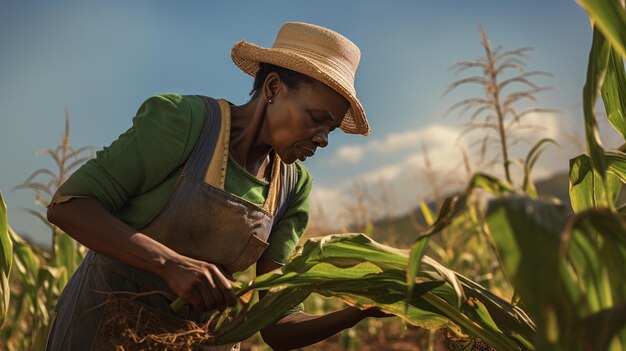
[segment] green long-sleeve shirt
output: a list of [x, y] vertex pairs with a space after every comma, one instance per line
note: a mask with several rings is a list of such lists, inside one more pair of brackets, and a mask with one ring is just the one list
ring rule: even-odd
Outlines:
[[[96, 158], [89, 161], [76, 171], [62, 186], [59, 191], [60, 197], [84, 196], [96, 198], [118, 218], [134, 228], [139, 229], [153, 219], [164, 206], [174, 185], [194, 147], [200, 135], [204, 120], [205, 107], [201, 99], [196, 96], [186, 96], [168, 94], [151, 97], [142, 104], [133, 120], [133, 125], [109, 146], [97, 152]], [[282, 218], [272, 229], [268, 247], [262, 257], [280, 263], [285, 262], [297, 244], [307, 225], [309, 213], [308, 199], [313, 179], [304, 166], [297, 163], [298, 178], [295, 194]], [[225, 190], [250, 202], [262, 205], [268, 192], [269, 183], [250, 174], [229, 157], [225, 182]]]

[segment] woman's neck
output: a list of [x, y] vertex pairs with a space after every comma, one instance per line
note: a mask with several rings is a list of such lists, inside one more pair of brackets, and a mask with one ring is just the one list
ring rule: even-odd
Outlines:
[[241, 166], [249, 172], [259, 178], [265, 178], [270, 160], [269, 155], [272, 150], [272, 147], [267, 140], [267, 134], [264, 127], [265, 109], [265, 102], [258, 98], [253, 98], [245, 104], [240, 106], [231, 106], [231, 128], [229, 146], [229, 151], [233, 159]]

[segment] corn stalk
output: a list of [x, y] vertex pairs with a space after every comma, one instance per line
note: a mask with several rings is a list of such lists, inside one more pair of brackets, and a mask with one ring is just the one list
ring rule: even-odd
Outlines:
[[[527, 58], [527, 52], [533, 48], [523, 48], [507, 51], [503, 51], [501, 47], [493, 49], [486, 33], [479, 27], [481, 43], [485, 51], [485, 57], [471, 61], [460, 61], [450, 68], [457, 74], [476, 67], [482, 71], [482, 75], [463, 78], [453, 82], [444, 93], [445, 95], [461, 86], [472, 84], [476, 84], [482, 87], [484, 92], [484, 97], [469, 98], [456, 103], [448, 109], [447, 114], [460, 109], [459, 115], [463, 116], [471, 111], [471, 115], [461, 135], [480, 130], [484, 136], [471, 146], [480, 146], [481, 160], [486, 158], [488, 150], [492, 145], [497, 145], [499, 152], [492, 158], [486, 161], [488, 166], [500, 161], [507, 181], [513, 185], [510, 166], [515, 160], [510, 154], [510, 147], [516, 143], [525, 140], [525, 136], [516, 134], [524, 130], [539, 129], [537, 125], [523, 124], [522, 119], [534, 113], [556, 112], [555, 110], [543, 108], [530, 108], [519, 112], [517, 106], [520, 102], [529, 101], [537, 102], [536, 95], [550, 89], [536, 84], [530, 79], [539, 76], [551, 76], [551, 74], [543, 71], [526, 71], [526, 66], [522, 59]], [[527, 90], [514, 90], [507, 93], [508, 87], [514, 84], [524, 86]], [[510, 78], [507, 73], [512, 70], [518, 73]]]
[[[24, 240], [8, 226], [5, 206], [0, 213], [0, 242], [3, 255], [2, 260], [2, 277], [11, 282], [7, 288], [2, 284], [3, 306], [0, 333], [2, 343], [7, 350], [40, 350], [44, 348], [49, 329], [52, 321], [52, 312], [59, 296], [65, 285], [84, 257], [85, 249], [57, 227], [48, 222], [43, 213], [32, 209], [25, 209], [50, 228], [52, 236], [51, 252], [46, 252]], [[46, 168], [37, 169], [21, 184], [13, 189], [29, 189], [35, 192], [35, 204], [45, 207], [61, 184], [66, 180], [70, 173], [93, 155], [82, 155], [94, 148], [90, 146], [77, 149], [72, 148], [69, 143], [69, 115], [66, 109], [65, 128], [61, 144], [54, 149], [41, 150], [36, 153], [49, 155], [57, 167], [56, 171]], [[47, 175], [49, 180], [38, 180]]]

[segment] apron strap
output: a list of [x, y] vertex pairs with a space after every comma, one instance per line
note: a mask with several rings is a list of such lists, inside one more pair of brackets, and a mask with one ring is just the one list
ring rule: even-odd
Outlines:
[[197, 179], [203, 179], [208, 165], [212, 162], [214, 151], [216, 147], [222, 126], [223, 125], [219, 106], [216, 100], [205, 96], [197, 96], [202, 99], [205, 105], [205, 117], [203, 127], [199, 138], [182, 172], [182, 175]]
[[295, 193], [298, 177], [297, 167], [295, 163], [287, 164], [280, 162], [282, 170], [281, 171], [281, 182], [279, 191], [277, 193], [279, 194], [276, 205], [276, 209], [274, 213], [274, 220], [273, 225], [276, 225], [280, 220], [287, 210], [292, 199]]
[[229, 153], [230, 129], [231, 120], [229, 103], [225, 100], [219, 99], [216, 104], [217, 112], [220, 117], [221, 122], [219, 132], [219, 134], [216, 139], [213, 155], [207, 167], [205, 169], [204, 182], [221, 190], [224, 191], [225, 187], [225, 181], [228, 157]]
[[262, 208], [273, 215], [275, 215], [276, 210], [278, 206], [282, 180], [281, 173], [281, 168], [282, 162], [278, 155], [275, 152], [272, 165], [271, 178], [268, 194], [264, 204]]

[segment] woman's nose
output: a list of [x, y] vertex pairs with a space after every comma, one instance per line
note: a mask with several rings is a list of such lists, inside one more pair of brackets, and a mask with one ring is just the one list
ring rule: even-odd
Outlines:
[[319, 131], [321, 132], [316, 133], [314, 137], [313, 138], [314, 143], [319, 147], [323, 148], [327, 146], [328, 144], [328, 132], [326, 131]]

